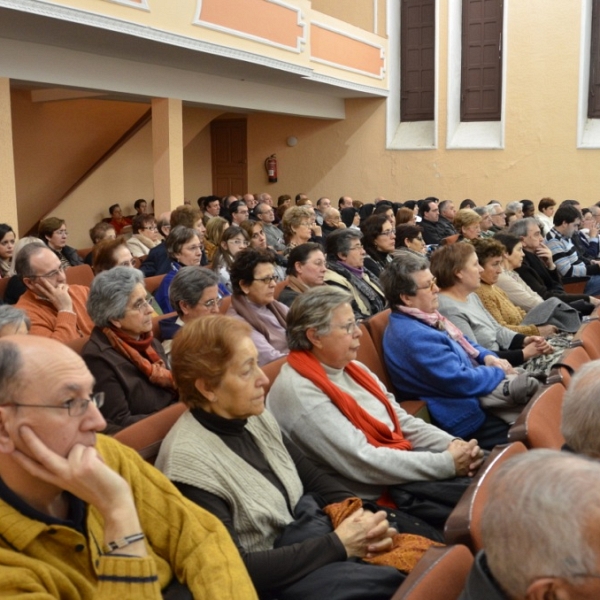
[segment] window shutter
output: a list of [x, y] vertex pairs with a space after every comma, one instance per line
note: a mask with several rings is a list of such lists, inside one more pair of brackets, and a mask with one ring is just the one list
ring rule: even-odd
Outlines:
[[426, 121], [434, 119], [435, 87], [435, 0], [401, 0], [401, 121]]
[[501, 117], [502, 49], [502, 0], [463, 0], [462, 39], [461, 104], [461, 121], [499, 121]]
[[588, 118], [600, 118], [600, 0], [592, 0], [592, 21], [591, 38], [590, 61], [589, 87], [588, 108]]

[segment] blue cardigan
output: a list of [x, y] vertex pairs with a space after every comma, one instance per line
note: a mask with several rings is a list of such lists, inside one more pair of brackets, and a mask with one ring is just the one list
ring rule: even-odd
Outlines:
[[392, 312], [383, 340], [384, 358], [391, 379], [400, 399], [420, 398], [426, 402], [432, 417], [440, 427], [455, 436], [467, 438], [481, 426], [485, 419], [485, 414], [477, 399], [492, 392], [506, 376], [501, 368], [483, 366], [484, 357], [495, 354], [469, 340], [480, 353], [476, 360], [481, 366], [475, 366], [462, 347], [445, 332], [434, 328], [421, 321], [398, 312]]

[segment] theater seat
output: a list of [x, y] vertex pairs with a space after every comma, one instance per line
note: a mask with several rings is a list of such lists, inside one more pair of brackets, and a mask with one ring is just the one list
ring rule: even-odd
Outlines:
[[592, 360], [600, 359], [600, 320], [592, 320], [584, 324], [583, 323], [573, 338], [573, 344], [581, 343], [584, 349]]
[[144, 283], [147, 293], [153, 294], [158, 289], [164, 278], [165, 274], [154, 276], [145, 278]]
[[391, 600], [457, 600], [463, 590], [474, 559], [468, 548], [463, 545], [456, 545], [447, 547], [428, 549], [421, 559], [394, 595]]
[[502, 464], [512, 457], [528, 450], [522, 442], [515, 442], [510, 444], [497, 446], [490, 454], [448, 518], [444, 530], [444, 536], [447, 544], [464, 544], [475, 554], [482, 549], [481, 528], [481, 517], [489, 496], [489, 484], [493, 475]]
[[583, 346], [576, 346], [571, 348], [566, 349], [561, 356], [560, 361], [554, 364], [547, 379], [547, 384], [561, 383], [564, 387], [568, 387], [572, 376], [585, 364], [590, 361], [590, 357]]
[[153, 465], [159, 452], [161, 443], [168, 433], [170, 429], [187, 408], [182, 402], [177, 402], [121, 430], [114, 435], [114, 438], [126, 445], [134, 449], [147, 461]]
[[67, 283], [70, 285], [81, 285], [89, 287], [94, 279], [94, 273], [91, 267], [86, 264], [81, 264], [83, 265], [72, 266], [66, 269], [65, 274]]
[[508, 436], [510, 442], [521, 441], [529, 448], [546, 448], [560, 450], [565, 441], [561, 431], [562, 406], [565, 389], [559, 382], [542, 389], [531, 399], [509, 431]]

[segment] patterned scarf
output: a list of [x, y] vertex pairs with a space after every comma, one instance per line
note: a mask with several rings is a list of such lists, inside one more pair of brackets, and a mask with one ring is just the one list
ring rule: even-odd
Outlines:
[[431, 313], [427, 313], [416, 308], [408, 307], [404, 305], [397, 305], [395, 310], [424, 322], [430, 326], [442, 331], [446, 331], [450, 337], [454, 340], [464, 349], [468, 356], [474, 359], [479, 356], [479, 351], [471, 345], [459, 328], [437, 311]]
[[110, 327], [106, 327], [101, 330], [108, 339], [112, 347], [120, 354], [132, 362], [149, 380], [153, 384], [157, 386], [174, 390], [174, 384], [171, 372], [166, 366], [164, 362], [156, 351], [152, 346], [153, 336], [152, 332], [143, 334], [139, 340], [134, 339], [117, 329]]
[[394, 424], [394, 431], [390, 430], [388, 426], [373, 417], [358, 404], [351, 395], [341, 389], [329, 379], [325, 370], [316, 357], [310, 351], [291, 351], [288, 357], [288, 364], [301, 375], [315, 384], [332, 402], [348, 420], [364, 434], [370, 444], [376, 447], [387, 447], [402, 450], [412, 450], [412, 443], [404, 438], [395, 412], [388, 399], [372, 376], [354, 363], [349, 363], [344, 370], [353, 380], [383, 404], [390, 418]]
[[[231, 304], [235, 311], [248, 323], [257, 331], [263, 335], [270, 342], [270, 335], [268, 327], [262, 320], [258, 314], [252, 309], [246, 296], [237, 294], [233, 294]], [[277, 302], [271, 302], [265, 306], [272, 312], [283, 329], [286, 329], [286, 318], [285, 314], [281, 309], [281, 304]]]

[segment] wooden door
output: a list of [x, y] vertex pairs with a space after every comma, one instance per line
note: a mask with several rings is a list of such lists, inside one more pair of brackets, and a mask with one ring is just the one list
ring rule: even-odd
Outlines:
[[247, 183], [247, 138], [246, 119], [223, 119], [212, 121], [211, 126], [212, 183], [212, 193], [220, 197], [232, 194], [244, 194], [248, 192]]

